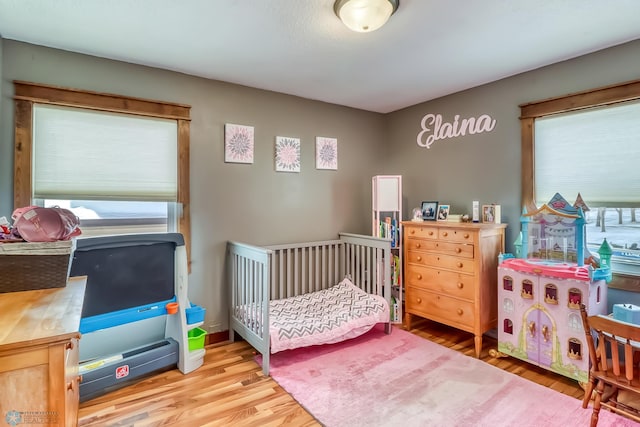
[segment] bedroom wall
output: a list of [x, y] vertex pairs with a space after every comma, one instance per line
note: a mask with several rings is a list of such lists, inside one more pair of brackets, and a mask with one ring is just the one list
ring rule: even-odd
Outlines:
[[[191, 170], [192, 268], [189, 294], [193, 301], [207, 308], [206, 325], [217, 324], [210, 332], [228, 329], [227, 296], [223, 283], [225, 245], [228, 240], [264, 244], [335, 238], [340, 231], [370, 233], [371, 177], [379, 172], [377, 168], [385, 139], [382, 115], [187, 75], [2, 39], [4, 49], [1, 57], [3, 66], [1, 116], [2, 121], [1, 148], [0, 215], [10, 215], [12, 210], [13, 162], [13, 80], [22, 80], [180, 103], [191, 105]], [[252, 165], [224, 163], [223, 132], [225, 122], [255, 126], [255, 161]], [[274, 167], [274, 136], [300, 137], [302, 164], [300, 173], [276, 173]], [[315, 170], [315, 136], [338, 138], [338, 171]]]
[[[640, 40], [525, 73], [397, 111], [388, 115], [390, 161], [387, 166], [402, 173], [407, 212], [424, 200], [435, 200], [451, 204], [451, 213], [471, 213], [472, 200], [479, 200], [481, 204], [497, 203], [502, 205], [502, 220], [509, 223], [507, 240], [510, 251], [519, 229], [519, 217], [522, 207], [520, 197], [521, 143], [518, 105], [539, 100], [640, 78]], [[442, 115], [444, 121], [452, 122], [457, 114], [462, 119], [487, 114], [497, 121], [492, 131], [434, 141], [429, 149], [418, 146], [416, 140], [423, 116], [430, 113]], [[566, 199], [573, 203], [576, 195], [567, 193]]]
[[[384, 116], [377, 114], [182, 74], [7, 40], [0, 40], [0, 125], [0, 216], [11, 214], [13, 191], [13, 79], [23, 80], [188, 104], [192, 106], [191, 147], [192, 254], [193, 262], [190, 278], [190, 298], [207, 308], [206, 326], [215, 323], [219, 325], [210, 332], [228, 327], [227, 298], [223, 283], [224, 243], [230, 239], [262, 244], [328, 238], [343, 230], [369, 234], [371, 176], [378, 174], [403, 174], [404, 219], [410, 219], [411, 207], [417, 207], [423, 199], [451, 203], [452, 213], [470, 212], [472, 199], [503, 206], [503, 222], [507, 222], [507, 249], [512, 252], [520, 211], [520, 151], [519, 104], [587, 89], [640, 78], [640, 41], [636, 41], [407, 108]], [[422, 117], [427, 113], [440, 114], [449, 122], [458, 114], [461, 119], [487, 114], [497, 121], [493, 131], [434, 142], [430, 149], [419, 147], [416, 142]], [[225, 164], [223, 154], [223, 123], [254, 125], [256, 130], [256, 159], [253, 165]], [[298, 174], [275, 173], [273, 162], [274, 139], [276, 135], [302, 138], [302, 172]], [[338, 137], [339, 171], [315, 171], [314, 136]], [[610, 301], [629, 300], [627, 292], [610, 291]]]
[[[511, 77], [391, 113], [386, 117], [389, 128], [389, 161], [386, 166], [403, 175], [404, 204], [408, 213], [423, 200], [435, 200], [451, 204], [451, 213], [471, 213], [472, 201], [479, 200], [481, 204], [496, 203], [502, 205], [502, 222], [508, 223], [506, 242], [508, 251], [513, 252], [513, 243], [520, 229], [519, 217], [521, 212], [521, 143], [518, 105], [525, 103], [632, 80], [640, 79], [640, 39], [629, 43]], [[421, 118], [429, 113], [442, 115], [444, 120], [452, 122], [455, 115], [465, 118], [487, 114], [497, 121], [493, 131], [435, 141], [428, 150], [417, 145], [416, 138], [421, 129]], [[628, 298], [640, 300], [640, 295], [611, 290], [610, 302], [629, 302]], [[565, 198], [572, 203], [576, 194], [565, 194]], [[616, 166], [603, 161], [603, 167], [610, 167], [614, 171]]]

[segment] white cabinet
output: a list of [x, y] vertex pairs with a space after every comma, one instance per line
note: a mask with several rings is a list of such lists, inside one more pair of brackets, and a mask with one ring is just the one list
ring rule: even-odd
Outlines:
[[372, 231], [374, 236], [386, 238], [391, 240], [392, 258], [389, 262], [389, 266], [383, 270], [390, 272], [392, 291], [391, 321], [395, 323], [401, 323], [403, 318], [402, 309], [403, 296], [402, 275], [401, 225], [402, 217], [402, 177], [398, 175], [380, 175], [372, 177]]

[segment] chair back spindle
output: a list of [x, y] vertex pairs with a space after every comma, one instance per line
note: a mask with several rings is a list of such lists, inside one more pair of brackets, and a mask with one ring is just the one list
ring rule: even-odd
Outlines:
[[586, 341], [588, 346], [591, 366], [589, 374], [589, 381], [585, 389], [585, 394], [582, 407], [587, 408], [595, 389], [591, 427], [596, 427], [598, 420], [599, 413], [601, 406], [640, 422], [640, 408], [634, 407], [631, 403], [640, 401], [640, 326], [616, 320], [609, 316], [598, 315], [588, 316], [584, 305], [580, 305]]

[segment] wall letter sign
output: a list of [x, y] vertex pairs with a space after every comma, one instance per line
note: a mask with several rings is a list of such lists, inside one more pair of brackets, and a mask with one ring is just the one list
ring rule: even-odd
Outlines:
[[444, 122], [441, 114], [426, 114], [421, 121], [421, 126], [422, 130], [417, 134], [417, 142], [418, 146], [428, 149], [435, 141], [461, 136], [465, 136], [467, 133], [474, 134], [492, 131], [496, 125], [496, 120], [485, 114], [481, 115], [476, 118], [472, 117], [463, 119], [459, 121], [460, 115], [455, 115], [452, 123]]

